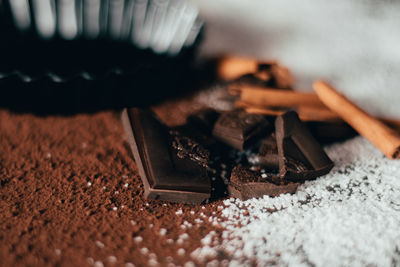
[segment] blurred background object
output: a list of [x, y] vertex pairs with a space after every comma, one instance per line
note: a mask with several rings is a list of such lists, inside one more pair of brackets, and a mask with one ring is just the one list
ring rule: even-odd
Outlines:
[[394, 103], [400, 99], [400, 34], [400, 1], [384, 0], [380, 1], [366, 0], [338, 0], [334, 1], [322, 0], [250, 0], [246, 1], [234, 0], [192, 0], [198, 7], [206, 25], [204, 41], [201, 48], [201, 54], [209, 56], [224, 54], [232, 54], [265, 60], [276, 60], [283, 65], [288, 67], [295, 76], [297, 90], [311, 90], [311, 85], [314, 80], [320, 78], [328, 80], [339, 90], [368, 112], [381, 117], [400, 117], [400, 105]]
[[198, 10], [192, 3], [182, 0], [86, 0], [82, 1], [70, 0], [5, 0], [0, 2], [0, 32], [3, 40], [0, 44], [0, 50], [3, 54], [0, 64], [0, 84], [2, 91], [0, 105], [21, 111], [48, 112], [64, 112], [95, 111], [100, 109], [151, 104], [167, 97], [189, 91], [197, 85], [199, 72], [195, 71], [194, 60], [203, 22], [198, 18]]
[[[134, 82], [126, 84], [124, 91], [114, 95], [123, 95], [127, 92], [133, 93], [120, 100], [113, 96], [119, 105], [134, 105], [152, 102], [167, 96], [179, 94], [195, 87], [195, 79], [192, 67], [195, 58], [214, 57], [222, 55], [239, 55], [262, 60], [274, 60], [290, 68], [296, 80], [296, 90], [311, 90], [312, 81], [319, 78], [328, 80], [345, 95], [371, 114], [382, 117], [399, 117], [400, 105], [386, 105], [400, 98], [400, 50], [399, 19], [400, 1], [344, 0], [331, 1], [311, 0], [250, 0], [246, 1], [232, 0], [83, 0], [2, 0], [2, 33], [12, 28], [24, 33], [24, 41], [15, 41], [11, 38], [3, 38], [0, 47], [7, 60], [2, 60], [0, 73], [5, 76], [4, 66], [16, 65], [20, 60], [32, 65], [35, 73], [45, 64], [39, 61], [43, 54], [49, 54], [51, 70], [57, 65], [53, 61], [62, 62], [66, 59], [68, 70], [63, 69], [59, 73], [67, 72], [69, 78], [72, 69], [84, 66], [84, 71], [78, 70], [82, 79], [96, 81], [106, 73], [117, 76], [122, 73], [127, 73], [125, 66], [143, 66], [160, 70], [149, 75], [139, 72]], [[38, 77], [19, 70], [19, 77], [26, 81]], [[140, 88], [146, 88], [150, 96], [132, 96]], [[50, 71], [50, 80], [60, 80], [63, 76]], [[36, 35], [41, 36], [41, 41], [36, 43], [31, 39], [27, 42], [29, 36]], [[152, 54], [148, 59], [139, 60], [141, 52]], [[59, 49], [50, 49], [57, 42], [62, 44]], [[35, 57], [30, 58], [31, 51], [39, 51]], [[132, 74], [142, 67], [136, 67], [128, 74]], [[79, 106], [88, 101], [77, 100]], [[154, 91], [158, 86], [165, 89]], [[102, 83], [95, 86], [102, 89]], [[139, 98], [146, 101], [132, 101]], [[83, 62], [82, 66], [73, 62]], [[153, 82], [164, 79], [162, 83]], [[106, 85], [112, 87], [113, 81]], [[116, 105], [99, 105], [103, 107]]]
[[[9, 9], [16, 27], [20, 32], [35, 31], [42, 39], [50, 39], [56, 36], [69, 40], [80, 38], [93, 39], [101, 37], [107, 37], [112, 40], [125, 41], [130, 41], [142, 49], [149, 48], [158, 53], [167, 53], [175, 56], [181, 49], [192, 45], [201, 29], [202, 21], [198, 16], [198, 8], [186, 0], [83, 0], [79, 1], [73, 0], [8, 0]], [[4, 3], [5, 8], [7, 8], [7, 3]]]

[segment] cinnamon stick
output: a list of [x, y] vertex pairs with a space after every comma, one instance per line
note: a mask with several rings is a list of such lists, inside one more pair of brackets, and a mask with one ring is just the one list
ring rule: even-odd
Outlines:
[[[328, 122], [344, 122], [341, 118], [331, 111], [324, 109], [319, 109], [304, 107], [301, 106], [299, 107], [291, 109], [294, 110], [298, 113], [299, 117], [302, 121]], [[276, 109], [257, 107], [249, 105], [244, 105], [240, 102], [235, 106], [239, 107], [244, 108], [246, 112], [250, 113], [259, 114], [270, 116], [278, 116], [283, 114], [289, 110], [287, 109]]]
[[240, 95], [241, 100], [252, 105], [274, 107], [292, 107], [299, 106], [320, 107], [324, 107], [324, 105], [319, 99], [317, 95], [313, 93], [309, 93], [297, 92], [289, 90], [283, 90], [251, 86], [246, 85], [246, 86], [235, 87], [235, 86], [229, 88], [229, 92], [234, 95]]
[[240, 57], [226, 57], [222, 59], [221, 59], [218, 65], [217, 70], [219, 77], [224, 80], [232, 80], [237, 78], [245, 74], [252, 73], [256, 73], [258, 69], [258, 63], [255, 59]]
[[338, 92], [336, 92], [334, 88], [324, 81], [317, 81], [312, 85], [315, 91], [322, 102], [329, 108], [336, 113], [359, 133], [367, 139], [374, 145], [383, 152], [384, 155], [391, 159], [396, 159], [400, 158], [400, 134], [377, 119], [371, 116], [351, 102]]
[[[235, 102], [236, 107], [245, 109], [248, 113], [255, 113], [273, 116], [279, 116], [289, 109], [294, 109], [299, 113], [299, 117], [303, 120], [311, 121], [332, 122], [337, 122], [343, 119], [339, 115], [329, 109], [322, 103], [314, 106], [305, 104], [315, 100], [305, 98], [310, 97], [315, 98], [316, 94], [306, 94], [294, 91], [285, 91], [283, 95], [286, 97], [288, 92], [293, 96], [300, 97], [305, 101], [301, 103], [294, 103], [298, 105], [286, 105], [288, 100], [279, 98], [282, 96], [282, 90], [266, 89], [261, 90], [266, 90], [265, 97], [269, 96], [273, 99], [275, 99], [275, 103], [265, 105], [255, 104], [253, 103], [262, 102], [257, 100], [258, 97], [245, 94], [241, 94], [242, 90], [242, 89], [231, 88], [229, 89], [232, 94], [240, 94], [241, 96], [240, 100]], [[400, 120], [387, 118], [377, 118], [381, 121], [397, 131], [400, 132]]]

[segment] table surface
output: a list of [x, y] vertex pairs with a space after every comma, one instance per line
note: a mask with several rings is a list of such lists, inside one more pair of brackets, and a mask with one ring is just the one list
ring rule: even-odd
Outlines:
[[[1, 266], [91, 266], [127, 266], [131, 263], [141, 266], [172, 263], [178, 266], [193, 266], [192, 264], [250, 265], [327, 266], [363, 266], [367, 265], [388, 266], [399, 264], [400, 231], [400, 161], [390, 161], [360, 136], [325, 148], [335, 164], [334, 169], [327, 175], [303, 184], [296, 194], [270, 198], [254, 199], [243, 202], [235, 199], [220, 200], [201, 206], [195, 206], [148, 201], [143, 198], [143, 188], [121, 125], [119, 112], [105, 111], [89, 115], [79, 114], [72, 116], [51, 116], [41, 117], [30, 114], [15, 114], [7, 110], [0, 110], [0, 142], [2, 149], [0, 156], [0, 250]], [[216, 101], [221, 94], [219, 89], [211, 93], [205, 92], [198, 95], [196, 104], [188, 105], [187, 101], [166, 103], [156, 111], [169, 124], [183, 122], [186, 114], [205, 105], [224, 107], [224, 103]]]

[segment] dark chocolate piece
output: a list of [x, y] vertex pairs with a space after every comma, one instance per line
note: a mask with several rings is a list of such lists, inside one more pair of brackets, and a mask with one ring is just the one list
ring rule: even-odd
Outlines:
[[245, 200], [252, 198], [257, 198], [266, 195], [273, 197], [288, 193], [292, 194], [296, 192], [297, 189], [300, 184], [291, 182], [287, 183], [276, 184], [275, 181], [279, 178], [265, 173], [251, 171], [249, 168], [243, 167], [236, 167], [232, 170], [230, 182], [228, 186], [228, 190], [231, 196]]
[[258, 66], [258, 71], [270, 71], [273, 66], [277, 64], [276, 63], [272, 63], [272, 62], [270, 63], [259, 63]]
[[177, 134], [169, 134], [169, 130], [166, 126], [156, 119], [154, 113], [147, 109], [132, 108], [123, 110], [122, 118], [123, 124], [142, 180], [144, 185], [145, 197], [149, 199], [155, 199], [176, 202], [194, 204], [199, 204], [210, 197], [211, 188], [210, 183], [205, 166], [208, 159], [207, 151], [200, 147], [202, 146], [189, 138], [186, 138]]
[[219, 117], [219, 113], [213, 109], [205, 109], [191, 115], [187, 118], [187, 124], [192, 125], [198, 129], [202, 132], [206, 134], [211, 135], [211, 133], [215, 123]]
[[[259, 86], [262, 87], [270, 87], [274, 86], [274, 82], [272, 78], [269, 74], [265, 72], [260, 72], [262, 73], [254, 73], [256, 74], [251, 73], [243, 75], [234, 80], [230, 82], [230, 84]], [[267, 76], [270, 76], [270, 77], [266, 79]]]
[[327, 144], [335, 142], [343, 141], [352, 137], [356, 136], [358, 134], [354, 129], [344, 122], [307, 122], [306, 124], [308, 128], [313, 135], [319, 142], [323, 144]]
[[279, 169], [279, 158], [276, 140], [275, 134], [271, 133], [270, 135], [262, 140], [260, 148], [257, 157], [257, 163], [261, 166], [268, 169], [270, 171], [278, 171]]
[[236, 111], [231, 111], [221, 114], [214, 126], [213, 131], [213, 136], [225, 143], [237, 149], [242, 150], [246, 148], [254, 142], [258, 137], [265, 136], [272, 130], [272, 126], [269, 122], [264, 116], [257, 114], [249, 114], [244, 111], [238, 110], [234, 110]]
[[174, 130], [170, 130], [169, 132], [172, 138], [172, 147], [176, 150], [176, 155], [180, 158], [188, 158], [202, 166], [208, 168], [208, 163], [210, 159], [210, 152], [192, 138], [187, 136], [182, 135], [179, 131]]
[[305, 125], [300, 120], [296, 112], [294, 111], [290, 111], [276, 118], [275, 125], [276, 135], [279, 157], [279, 166], [281, 178], [296, 181], [302, 181], [316, 178], [317, 177], [328, 173], [334, 165], [321, 146], [315, 139]]

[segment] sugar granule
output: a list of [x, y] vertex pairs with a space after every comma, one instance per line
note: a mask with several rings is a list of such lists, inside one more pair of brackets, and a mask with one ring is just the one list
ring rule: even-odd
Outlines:
[[102, 241], [97, 240], [96, 242], [95, 240], [95, 245], [101, 249], [105, 246], [104, 243], [100, 242]]
[[180, 256], [184, 256], [185, 254], [185, 250], [182, 248], [181, 248], [177, 250], [177, 254]]
[[181, 209], [175, 212], [177, 213], [174, 214], [179, 215], [183, 214], [183, 211]]
[[140, 249], [140, 252], [144, 255], [148, 254], [149, 251], [148, 248], [144, 247]]
[[107, 261], [111, 263], [113, 263], [117, 262], [117, 258], [114, 256], [109, 256], [108, 258], [107, 256]]
[[143, 241], [143, 238], [141, 236], [137, 236], [133, 238], [133, 239], [135, 243], [139, 243]]

